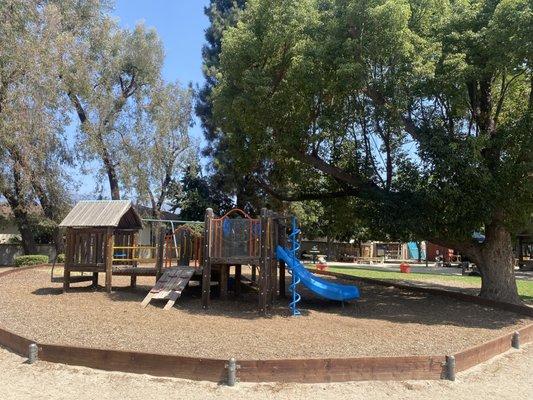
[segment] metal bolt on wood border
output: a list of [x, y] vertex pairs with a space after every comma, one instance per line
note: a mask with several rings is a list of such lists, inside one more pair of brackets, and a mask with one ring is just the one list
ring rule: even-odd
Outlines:
[[240, 366], [236, 364], [236, 359], [233, 357], [228, 360], [228, 364], [226, 364], [226, 367], [228, 371], [227, 380], [227, 386], [231, 386], [229, 387], [235, 386], [235, 385], [237, 381], [236, 374], [238, 368], [239, 370]]
[[29, 346], [28, 355], [28, 363], [31, 364], [35, 363], [38, 359], [38, 348], [37, 344], [33, 343], [32, 342]]
[[512, 342], [511, 343], [512, 347], [516, 349], [520, 349], [520, 333], [517, 331], [516, 330], [513, 334], [512, 338]]
[[446, 356], [446, 379], [450, 380], [451, 381], [455, 381], [456, 376], [455, 375], [456, 364], [454, 356]]

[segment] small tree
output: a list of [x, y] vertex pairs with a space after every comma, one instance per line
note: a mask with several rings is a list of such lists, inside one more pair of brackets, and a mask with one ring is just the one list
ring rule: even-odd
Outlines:
[[201, 221], [204, 217], [206, 208], [212, 208], [217, 215], [222, 215], [231, 209], [234, 205], [232, 200], [222, 191], [217, 189], [213, 182], [201, 175], [198, 159], [188, 166], [185, 173], [179, 183], [175, 184], [171, 190], [171, 203], [173, 212], [179, 210], [180, 219], [195, 221]]

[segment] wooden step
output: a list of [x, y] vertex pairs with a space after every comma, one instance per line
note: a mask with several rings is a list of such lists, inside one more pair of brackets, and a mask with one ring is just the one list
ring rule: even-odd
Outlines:
[[[88, 275], [86, 276], [71, 276], [69, 280], [71, 284], [72, 283], [76, 283], [93, 281], [93, 277]], [[51, 278], [51, 282], [54, 283], [63, 283], [64, 281], [64, 277], [62, 276], [60, 277], [55, 277]]]

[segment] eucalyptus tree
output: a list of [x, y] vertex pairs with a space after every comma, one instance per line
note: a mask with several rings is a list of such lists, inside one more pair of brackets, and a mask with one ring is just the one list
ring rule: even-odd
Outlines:
[[[0, 109], [0, 194], [6, 199], [12, 210], [22, 238], [22, 244], [26, 253], [36, 252], [34, 236], [36, 225], [43, 220], [34, 216], [40, 204], [49, 226], [54, 227], [61, 216], [62, 208], [67, 202], [65, 183], [69, 181], [64, 169], [71, 161], [66, 148], [63, 126], [68, 123], [67, 108], [60, 87], [59, 78], [63, 61], [67, 58], [72, 45], [75, 40], [65, 22], [64, 8], [70, 2], [9, 0], [0, 3]], [[69, 24], [82, 24], [84, 19], [76, 12], [81, 11], [82, 7], [69, 14]]]
[[62, 75], [65, 90], [79, 119], [80, 125], [78, 140], [78, 154], [85, 160], [98, 160], [102, 165], [101, 176], [106, 176], [112, 199], [120, 199], [121, 164], [120, 159], [123, 152], [121, 132], [123, 126], [127, 125], [133, 109], [135, 100], [144, 97], [149, 89], [159, 83], [163, 57], [163, 49], [160, 39], [155, 31], [140, 24], [132, 31], [120, 28], [115, 21], [108, 16], [104, 16], [99, 23], [87, 32], [74, 59]]
[[[243, 173], [253, 174], [259, 188], [283, 200], [345, 199], [347, 205], [357, 198], [354, 215], [390, 236], [423, 238], [456, 249], [470, 257], [479, 266], [482, 277], [481, 297], [519, 303], [513, 268], [512, 234], [531, 222], [532, 204], [531, 174], [533, 91], [533, 25], [532, 6], [528, 0], [415, 1], [411, 0], [249, 0], [238, 24], [224, 32], [216, 87], [213, 96], [215, 114], [233, 161]], [[479, 244], [471, 239], [473, 231], [484, 231], [485, 241]]]
[[190, 161], [198, 152], [198, 146], [191, 137], [189, 131], [193, 123], [193, 91], [191, 87], [184, 88], [179, 83], [160, 83], [149, 91], [145, 97], [136, 99], [135, 109], [129, 124], [120, 129], [121, 141], [124, 150], [121, 154], [123, 167], [122, 171], [124, 186], [134, 193], [140, 202], [150, 204], [153, 216], [159, 219], [162, 208], [168, 199], [169, 191], [172, 185], [178, 182]]

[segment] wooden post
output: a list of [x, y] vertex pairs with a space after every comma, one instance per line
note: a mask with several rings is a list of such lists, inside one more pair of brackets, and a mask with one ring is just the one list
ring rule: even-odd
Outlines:
[[64, 293], [68, 291], [70, 287], [70, 267], [73, 263], [74, 255], [74, 245], [73, 228], [67, 228], [66, 235], [66, 250], [64, 266], [63, 289]]
[[213, 210], [210, 208], [208, 208], [205, 213], [204, 226], [204, 258], [202, 276], [202, 305], [203, 309], [209, 308], [210, 300], [211, 271], [210, 252], [211, 220], [214, 216]]
[[[286, 267], [285, 262], [280, 260], [279, 263], [279, 297], [284, 298], [286, 297]], [[278, 231], [278, 244], [283, 247], [287, 247], [286, 228], [284, 221], [283, 224], [279, 224]]]
[[286, 269], [285, 262], [281, 261], [279, 263], [279, 297], [284, 298], [286, 297], [286, 277], [285, 279], [286, 273]]
[[240, 296], [241, 292], [241, 283], [242, 271], [242, 267], [239, 263], [238, 265], [235, 265], [235, 288], [234, 292], [235, 296]]
[[[136, 252], [136, 248], [138, 244], [139, 238], [139, 232], [133, 232], [131, 238], [131, 246], [133, 247], [131, 250], [131, 258], [135, 259]], [[130, 279], [130, 285], [133, 289], [134, 288], [136, 287], [137, 278], [136, 271], [134, 270]], [[138, 266], [138, 262], [133, 260], [132, 265], [135, 268], [139, 267]], [[138, 256], [138, 251], [137, 254]]]
[[267, 211], [264, 207], [261, 211], [261, 247], [260, 260], [259, 283], [259, 312], [264, 315], [266, 312], [268, 293], [268, 289], [267, 285], [268, 279], [268, 262], [267, 235], [267, 228], [268, 220], [267, 215]]
[[257, 267], [256, 265], [252, 265], [251, 270], [251, 278], [252, 282], [257, 282]]
[[228, 295], [228, 286], [229, 268], [230, 266], [225, 264], [221, 264], [223, 265], [220, 265], [220, 282], [219, 280], [220, 288], [220, 298], [223, 299], [227, 299]]
[[270, 216], [272, 226], [270, 256], [271, 258], [269, 266], [270, 272], [270, 297], [269, 299], [271, 307], [274, 304], [275, 296], [276, 298], [278, 280], [277, 282], [277, 267], [276, 248], [278, 241], [278, 229], [279, 227], [277, 221], [274, 217], [275, 215], [271, 211]]
[[164, 254], [165, 237], [166, 231], [166, 229], [163, 225], [159, 230], [158, 244], [157, 248], [156, 263], [156, 282], [158, 281], [162, 274]]
[[113, 228], [107, 228], [106, 235], [105, 261], [105, 274], [106, 272], [105, 281], [105, 288], [107, 293], [110, 293], [112, 289], [112, 270], [114, 239], [114, 232]]

